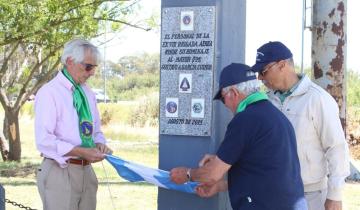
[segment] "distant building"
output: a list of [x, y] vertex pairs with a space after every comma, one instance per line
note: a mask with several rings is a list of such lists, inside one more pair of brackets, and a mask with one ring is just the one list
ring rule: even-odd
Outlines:
[[99, 89], [93, 88], [95, 89], [91, 89], [94, 91], [96, 99], [98, 103], [105, 102], [110, 102], [110, 100], [107, 94], [106, 97], [103, 89]]

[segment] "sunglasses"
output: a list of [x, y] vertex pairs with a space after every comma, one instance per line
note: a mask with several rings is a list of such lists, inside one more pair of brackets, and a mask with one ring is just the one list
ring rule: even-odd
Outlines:
[[264, 77], [266, 74], [266, 72], [273, 68], [278, 62], [275, 62], [275, 63], [271, 65], [266, 68], [263, 69], [263, 71], [259, 72], [260, 75]]
[[90, 71], [97, 67], [97, 65], [90, 64], [81, 62], [80, 64], [84, 66], [86, 71]]

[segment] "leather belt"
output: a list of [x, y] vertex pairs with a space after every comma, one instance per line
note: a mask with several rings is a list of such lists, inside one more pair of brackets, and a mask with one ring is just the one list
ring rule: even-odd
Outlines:
[[90, 162], [86, 160], [82, 159], [77, 159], [71, 158], [66, 161], [66, 162], [70, 164], [73, 164], [85, 166], [90, 164]]
[[[69, 158], [71, 159], [66, 160], [66, 163], [80, 165], [84, 166], [92, 164], [88, 161], [83, 159]], [[43, 158], [55, 161], [54, 159], [45, 157]]]

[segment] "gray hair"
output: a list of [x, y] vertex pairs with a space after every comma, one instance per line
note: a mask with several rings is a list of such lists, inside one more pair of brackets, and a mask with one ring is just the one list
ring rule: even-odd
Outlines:
[[289, 58], [285, 60], [290, 66], [294, 67], [294, 61], [292, 57], [290, 58]]
[[97, 64], [101, 60], [101, 56], [99, 51], [96, 46], [95, 46], [88, 41], [80, 39], [73, 39], [65, 44], [63, 53], [61, 57], [61, 63], [66, 66], [66, 60], [69, 58], [73, 59], [75, 63], [78, 63], [83, 62], [86, 50], [90, 50], [90, 51], [96, 60]]
[[226, 92], [228, 92], [230, 88], [234, 86], [241, 92], [247, 96], [248, 95], [252, 94], [252, 93], [260, 91], [260, 84], [258, 80], [256, 79], [252, 80], [251, 80], [244, 82], [243, 82], [233, 85], [224, 88], [222, 89]]

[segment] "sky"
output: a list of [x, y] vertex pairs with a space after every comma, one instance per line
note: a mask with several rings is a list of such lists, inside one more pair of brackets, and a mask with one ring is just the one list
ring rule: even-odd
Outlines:
[[[303, 0], [247, 0], [246, 31], [246, 49], [245, 53], [246, 57], [245, 61], [249, 66], [255, 63], [256, 49], [268, 41], [280, 41], [287, 45], [293, 53], [295, 63], [300, 66], [301, 62], [301, 47], [302, 25], [302, 14]], [[106, 60], [116, 61], [121, 57], [127, 55], [135, 55], [143, 52], [156, 53], [160, 52], [160, 29], [147, 32], [137, 29], [131, 28], [127, 28], [106, 45]], [[360, 64], [357, 51], [360, 46], [360, 28], [358, 22], [360, 19], [360, 0], [347, 0], [347, 68], [360, 72]], [[304, 66], [309, 67], [311, 63], [311, 32], [307, 28], [304, 33]], [[142, 0], [141, 3], [143, 7], [142, 14], [145, 16], [151, 14], [151, 12], [156, 12], [160, 13], [160, 8], [161, 0]], [[311, 15], [311, 8], [306, 14]], [[311, 24], [309, 20], [307, 25]], [[308, 0], [309, 4], [312, 1]]]

